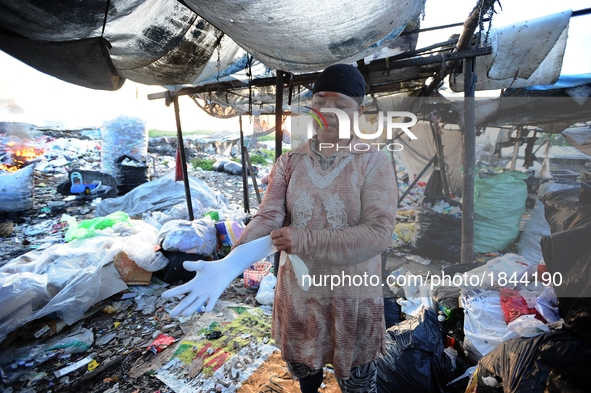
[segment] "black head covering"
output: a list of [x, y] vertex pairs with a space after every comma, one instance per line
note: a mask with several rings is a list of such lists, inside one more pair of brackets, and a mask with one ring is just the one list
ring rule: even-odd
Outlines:
[[328, 67], [319, 75], [314, 84], [313, 93], [315, 94], [322, 91], [338, 92], [346, 95], [352, 98], [360, 105], [362, 104], [365, 93], [365, 81], [361, 73], [353, 66], [345, 64], [336, 64]]

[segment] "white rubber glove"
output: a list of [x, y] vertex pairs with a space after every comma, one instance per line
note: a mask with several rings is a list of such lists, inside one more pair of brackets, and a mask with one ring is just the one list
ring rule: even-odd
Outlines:
[[198, 311], [206, 304], [204, 311], [212, 311], [218, 299], [232, 281], [254, 263], [274, 253], [277, 249], [273, 245], [270, 236], [266, 236], [234, 248], [224, 259], [216, 261], [199, 261], [195, 262], [185, 261], [182, 266], [187, 270], [197, 272], [196, 277], [184, 284], [163, 293], [162, 297], [166, 299], [186, 294], [185, 298], [171, 311], [170, 316], [175, 317], [180, 314], [188, 316]]

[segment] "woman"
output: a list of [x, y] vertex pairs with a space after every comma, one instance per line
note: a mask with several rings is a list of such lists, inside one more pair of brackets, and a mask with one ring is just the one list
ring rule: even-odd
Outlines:
[[[397, 190], [393, 167], [387, 156], [355, 138], [350, 130], [346, 138], [340, 138], [338, 116], [330, 111], [336, 108], [346, 113], [352, 126], [354, 115], [363, 113], [364, 79], [357, 69], [349, 65], [337, 64], [324, 70], [314, 84], [312, 109], [321, 121], [314, 124], [316, 135], [308, 141], [280, 157], [273, 168], [263, 203], [238, 240], [237, 247], [270, 234], [273, 244], [282, 255], [273, 307], [273, 336], [291, 373], [299, 380], [302, 393], [316, 393], [323, 380], [323, 365], [332, 364], [342, 392], [375, 392], [377, 371], [373, 362], [385, 347], [385, 326], [383, 308], [380, 253], [388, 247], [395, 224]], [[307, 286], [302, 281], [301, 272], [302, 267], [308, 274]], [[185, 308], [196, 299], [192, 298], [179, 303]], [[239, 274], [240, 267], [227, 275]]]

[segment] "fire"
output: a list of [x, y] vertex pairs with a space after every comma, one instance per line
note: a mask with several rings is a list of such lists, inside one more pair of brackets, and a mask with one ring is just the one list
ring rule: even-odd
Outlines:
[[9, 160], [3, 164], [0, 164], [0, 171], [14, 172], [24, 166], [30, 161], [44, 154], [44, 149], [29, 146], [21, 145], [17, 145], [14, 141], [10, 141], [5, 144], [7, 148], [6, 151], [10, 160]]

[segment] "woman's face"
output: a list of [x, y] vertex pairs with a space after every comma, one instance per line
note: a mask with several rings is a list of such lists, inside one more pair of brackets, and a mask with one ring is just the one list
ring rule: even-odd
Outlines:
[[[334, 108], [342, 110], [348, 115], [350, 126], [353, 127], [353, 118], [356, 111], [360, 116], [364, 108], [362, 104], [360, 107], [354, 99], [344, 94], [336, 92], [323, 91], [315, 94], [312, 99], [312, 108], [319, 111], [323, 108]], [[328, 112], [322, 113], [326, 120], [328, 127], [321, 125], [316, 122], [313, 122], [314, 129], [317, 133], [319, 142], [326, 143], [337, 143], [339, 139], [339, 122], [336, 114]]]

